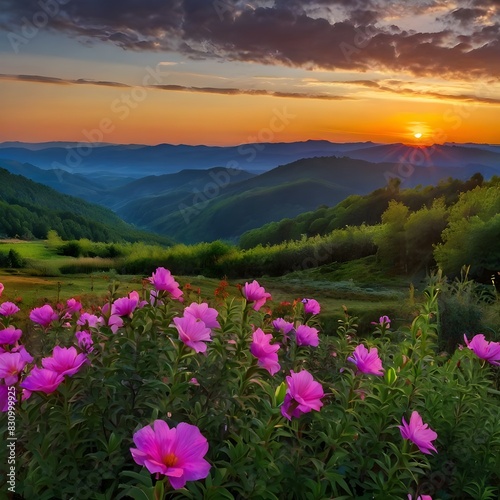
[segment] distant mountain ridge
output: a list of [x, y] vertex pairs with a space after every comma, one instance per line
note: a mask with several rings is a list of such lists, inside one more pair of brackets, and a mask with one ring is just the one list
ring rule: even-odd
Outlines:
[[[479, 172], [486, 180], [500, 173], [500, 145], [452, 144], [414, 147], [402, 144], [350, 143], [332, 143], [328, 141], [307, 141], [290, 143], [247, 144], [232, 147], [175, 145], [163, 144], [155, 146], [133, 145], [103, 145], [78, 152], [79, 145], [68, 143], [29, 144], [24, 147], [20, 144], [0, 143], [0, 167], [49, 186], [63, 193], [79, 197], [112, 209], [123, 219], [139, 228], [150, 230], [182, 242], [191, 243], [222, 238], [235, 242], [243, 232], [280, 219], [293, 217], [322, 205], [333, 206], [352, 194], [364, 195], [387, 185], [390, 178], [398, 177], [403, 188], [420, 185], [434, 185], [449, 177], [464, 180]], [[61, 163], [70, 154], [69, 169]], [[51, 169], [55, 164], [62, 167]]]

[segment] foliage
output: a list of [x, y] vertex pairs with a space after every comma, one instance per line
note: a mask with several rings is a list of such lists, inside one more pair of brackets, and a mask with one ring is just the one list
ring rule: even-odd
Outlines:
[[[453, 205], [458, 199], [459, 193], [469, 191], [481, 183], [476, 173], [469, 181], [462, 181], [450, 178], [441, 182], [436, 186], [418, 187], [401, 190], [390, 185], [385, 188], [378, 189], [367, 195], [351, 195], [331, 208], [323, 205], [312, 211], [304, 213], [292, 219], [288, 218], [275, 222], [269, 223], [259, 228], [248, 231], [241, 236], [239, 242], [240, 247], [247, 249], [259, 245], [274, 245], [291, 240], [299, 240], [304, 236], [326, 235], [332, 231], [347, 226], [357, 226], [362, 224], [375, 225], [381, 222], [382, 214], [386, 211], [391, 200], [402, 203], [408, 207], [413, 212], [425, 207], [430, 208], [436, 199], [442, 199], [446, 207]], [[494, 185], [493, 181], [486, 185]]]
[[25, 265], [25, 261], [22, 257], [19, 252], [12, 248], [6, 253], [0, 252], [0, 267], [16, 269], [23, 268]]
[[484, 287], [469, 278], [470, 267], [463, 266], [460, 276], [450, 281], [439, 270], [428, 278], [429, 283], [439, 290], [439, 340], [438, 344], [441, 349], [451, 352], [464, 343], [464, 334], [472, 335], [476, 332], [488, 329], [485, 313], [487, 309], [491, 309], [490, 304], [496, 302], [496, 292], [494, 286]]
[[87, 238], [93, 241], [137, 241], [141, 240], [166, 244], [171, 244], [170, 239], [140, 231], [129, 225], [108, 209], [58, 192], [46, 186], [34, 182], [22, 176], [11, 174], [0, 167], [0, 234], [9, 237], [18, 237], [29, 240], [37, 238], [41, 239], [45, 238], [50, 230], [55, 230], [65, 240]]
[[459, 200], [450, 211], [450, 224], [443, 232], [443, 243], [436, 246], [435, 259], [445, 273], [457, 273], [461, 266], [470, 264], [472, 274], [488, 279], [492, 273], [500, 268], [500, 185], [477, 187], [471, 191], [461, 194]]
[[[346, 311], [335, 332], [320, 332], [320, 347], [297, 346], [293, 330], [286, 337], [272, 328], [273, 310], [266, 304], [256, 311], [256, 303], [218, 293], [212, 304], [217, 308], [219, 327], [214, 327], [205, 355], [195, 352], [182, 342], [172, 320], [200, 296], [185, 287], [185, 304], [169, 299], [166, 291], [151, 303], [150, 286], [143, 288], [141, 299], [122, 298], [114, 286], [100, 315], [104, 324], [90, 328], [94, 350], [88, 353], [89, 363], [63, 381], [53, 393], [33, 392], [30, 398], [16, 403], [16, 493], [23, 498], [59, 499], [180, 498], [232, 499], [247, 498], [278, 499], [370, 498], [399, 499], [428, 493], [436, 498], [493, 498], [500, 493], [500, 409], [498, 368], [482, 361], [468, 348], [449, 355], [437, 355], [439, 287], [432, 283], [425, 292], [427, 300], [412, 323], [397, 331], [377, 326], [364, 342], [368, 348], [376, 348], [383, 362], [384, 376], [360, 374], [348, 359], [359, 344], [356, 319]], [[173, 427], [182, 421], [197, 426], [210, 445], [206, 458], [212, 466], [208, 477], [174, 491], [163, 476], [157, 477], [135, 463], [130, 453], [134, 431], [160, 418]], [[283, 381], [290, 371], [308, 370], [324, 388], [323, 407], [287, 421], [280, 410], [287, 388]], [[54, 352], [52, 347], [76, 345], [74, 332], [85, 328], [76, 324], [79, 315], [64, 305], [56, 308], [57, 316], [48, 327], [37, 329], [40, 341], [35, 363]], [[397, 426], [415, 410], [437, 434], [437, 454], [425, 455], [410, 441], [403, 439]], [[273, 334], [272, 344], [279, 344], [280, 371], [273, 377], [259, 365], [249, 348], [256, 327]], [[305, 314], [302, 301], [280, 305], [279, 313], [297, 329], [299, 325], [318, 326], [318, 315]], [[123, 325], [113, 329], [109, 314], [118, 302], [133, 301], [133, 311], [122, 317]], [[2, 418], [0, 426], [6, 436], [8, 419]], [[4, 326], [15, 323], [15, 316], [4, 318]]]

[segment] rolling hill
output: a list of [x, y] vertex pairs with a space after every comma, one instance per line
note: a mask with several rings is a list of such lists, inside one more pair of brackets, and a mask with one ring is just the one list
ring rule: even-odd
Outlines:
[[[223, 238], [234, 242], [246, 231], [283, 218], [290, 218], [315, 209], [320, 205], [333, 206], [352, 194], [364, 195], [385, 186], [392, 177], [400, 178], [402, 188], [411, 188], [420, 185], [434, 185], [447, 178], [468, 179], [478, 171], [487, 179], [500, 172], [500, 149], [499, 145], [449, 144], [415, 147], [402, 144], [349, 143], [341, 144], [324, 141], [308, 141], [295, 143], [249, 144], [232, 147], [190, 146], [162, 144], [155, 146], [102, 144], [97, 147], [88, 147], [88, 155], [73, 156], [80, 146], [69, 143], [28, 144], [4, 143], [0, 147], [0, 167], [49, 186], [65, 194], [73, 195], [110, 208], [124, 220], [137, 227], [187, 243]], [[56, 164], [63, 168], [51, 169]]]
[[13, 174], [0, 167], [0, 234], [7, 237], [40, 238], [45, 238], [50, 229], [56, 230], [63, 239], [72, 239], [87, 238], [94, 241], [110, 242], [115, 241], [146, 241], [167, 244], [173, 243], [169, 238], [151, 234], [138, 230], [125, 222], [109, 209], [88, 203], [78, 198], [62, 194], [48, 187], [30, 180], [22, 176]]

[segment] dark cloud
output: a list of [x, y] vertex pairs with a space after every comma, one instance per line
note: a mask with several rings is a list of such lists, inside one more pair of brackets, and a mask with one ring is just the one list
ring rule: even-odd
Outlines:
[[462, 24], [467, 25], [474, 21], [478, 18], [485, 15], [487, 12], [487, 10], [482, 8], [460, 8], [453, 11], [449, 14], [449, 17], [457, 21]]
[[[190, 58], [244, 61], [310, 68], [365, 71], [379, 70], [400, 71], [418, 75], [470, 78], [487, 77], [500, 78], [500, 33], [496, 15], [500, 0], [478, 0], [472, 8], [469, 1], [459, 0], [457, 8], [443, 15], [443, 10], [450, 3], [443, 0], [418, 0], [414, 2], [403, 2], [392, 0], [279, 0], [271, 1], [209, 0], [72, 0], [65, 3], [55, 15], [49, 16], [45, 27], [77, 37], [112, 43], [127, 50], [144, 51], [176, 51]], [[21, 34], [25, 20], [32, 20], [41, 9], [39, 0], [4, 0], [0, 25], [14, 33]], [[409, 31], [399, 26], [398, 18], [435, 12], [447, 20], [442, 30], [436, 33]], [[490, 22], [477, 26], [477, 20], [487, 15]], [[384, 17], [390, 18], [390, 25], [384, 25]], [[333, 18], [339, 11], [344, 17]]]

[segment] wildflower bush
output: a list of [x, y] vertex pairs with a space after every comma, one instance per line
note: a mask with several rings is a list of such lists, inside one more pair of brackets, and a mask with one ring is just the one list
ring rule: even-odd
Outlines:
[[164, 498], [219, 499], [306, 499], [497, 498], [500, 493], [500, 345], [479, 333], [463, 338], [463, 346], [448, 356], [436, 352], [438, 288], [430, 285], [420, 314], [405, 328], [395, 332], [387, 315], [375, 321], [372, 336], [358, 340], [355, 319], [346, 312], [336, 332], [320, 332], [321, 305], [310, 297], [272, 309], [271, 295], [255, 281], [241, 285], [241, 297], [227, 297], [225, 282], [209, 305], [187, 286], [183, 291], [167, 269], [157, 268], [141, 292], [133, 291], [124, 296], [114, 287], [97, 315], [84, 311], [78, 300], [70, 299], [56, 307], [48, 304], [30, 311], [30, 320], [37, 329], [37, 352], [28, 353], [23, 344], [23, 331], [15, 325], [19, 307], [7, 301], [0, 304], [0, 402], [2, 435], [14, 438], [15, 455], [3, 446], [1, 490], [25, 499], [160, 499]]

